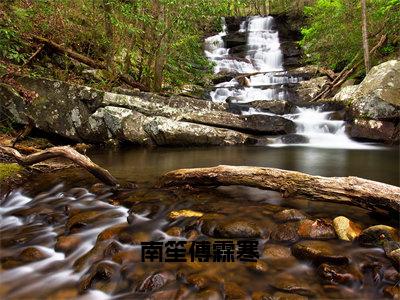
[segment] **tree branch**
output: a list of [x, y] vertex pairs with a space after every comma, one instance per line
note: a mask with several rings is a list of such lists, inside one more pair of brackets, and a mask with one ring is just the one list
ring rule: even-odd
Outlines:
[[22, 155], [16, 150], [10, 147], [0, 146], [0, 153], [5, 154], [14, 158], [18, 163], [23, 166], [30, 166], [43, 161], [54, 158], [61, 157], [68, 159], [85, 169], [97, 178], [106, 184], [112, 186], [119, 186], [118, 181], [106, 170], [94, 163], [86, 156], [81, 154], [72, 148], [68, 146], [52, 147], [36, 153], [29, 155]]

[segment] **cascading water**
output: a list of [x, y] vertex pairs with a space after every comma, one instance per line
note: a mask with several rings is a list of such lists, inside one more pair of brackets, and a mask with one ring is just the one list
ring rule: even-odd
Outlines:
[[[265, 17], [255, 16], [248, 18], [240, 24], [239, 33], [247, 33], [245, 52], [244, 58], [231, 53], [231, 49], [226, 48], [224, 41], [230, 34], [223, 18], [223, 31], [217, 35], [207, 38], [205, 42], [206, 56], [215, 64], [214, 73], [224, 75], [230, 75], [235, 78], [228, 81], [217, 84], [210, 94], [211, 99], [216, 102], [246, 103], [258, 100], [290, 100], [287, 85], [298, 83], [302, 78], [290, 76], [283, 68], [283, 55], [281, 50], [278, 31], [274, 29], [274, 18], [270, 16]], [[316, 108], [297, 108], [294, 114], [283, 116], [294, 121], [297, 128], [297, 134], [305, 136], [302, 143], [290, 144], [291, 145], [304, 145], [313, 147], [361, 149], [374, 147], [370, 145], [355, 142], [348, 138], [345, 132], [345, 121], [329, 120], [330, 112], [323, 112]], [[251, 108], [242, 114], [271, 114], [258, 111]], [[281, 142], [278, 137], [274, 145], [279, 146], [288, 145]]]

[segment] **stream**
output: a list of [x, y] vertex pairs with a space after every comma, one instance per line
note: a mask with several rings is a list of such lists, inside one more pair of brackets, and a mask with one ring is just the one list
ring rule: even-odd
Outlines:
[[[214, 166], [219, 164], [275, 167], [323, 176], [357, 176], [399, 186], [399, 149], [351, 141], [345, 134], [343, 121], [329, 119], [329, 113], [310, 108], [297, 108], [295, 112], [284, 116], [295, 121], [298, 133], [308, 138], [305, 143], [287, 145], [278, 137], [273, 145], [265, 146], [250, 146], [195, 148], [120, 149], [115, 151], [92, 149], [88, 154], [92, 160], [110, 171], [117, 179], [136, 183], [137, 187], [132, 190], [111, 191], [82, 170], [63, 170], [31, 178], [25, 185], [0, 199], [0, 234], [1, 248], [0, 299], [79, 299], [83, 300], [114, 299], [361, 299], [383, 299], [392, 296], [400, 279], [399, 272], [380, 246], [338, 240], [331, 221], [338, 216], [346, 216], [362, 229], [378, 224], [399, 227], [397, 219], [348, 205], [313, 201], [304, 197], [283, 197], [280, 193], [242, 186], [167, 189], [155, 188], [157, 178], [165, 172], [181, 168]], [[301, 79], [288, 77], [282, 66], [282, 55], [277, 31], [273, 29], [273, 17], [251, 17], [240, 25], [240, 32], [248, 32], [247, 60], [241, 61], [231, 59], [222, 39], [226, 32], [226, 25], [223, 32], [206, 40], [206, 55], [216, 63], [215, 72], [230, 71], [241, 73], [265, 72], [250, 78], [249, 87], [239, 87], [235, 80], [219, 84], [210, 96], [215, 101], [224, 101], [231, 96], [238, 103], [255, 100], [286, 99], [285, 83], [294, 83]], [[190, 262], [170, 262], [142, 262], [141, 242], [196, 241], [220, 241], [225, 239], [235, 241], [243, 239], [257, 240], [259, 257], [255, 262]], [[304, 247], [320, 254], [307, 256]], [[302, 243], [303, 247], [302, 253], [297, 246]], [[246, 113], [262, 113], [257, 110]]]

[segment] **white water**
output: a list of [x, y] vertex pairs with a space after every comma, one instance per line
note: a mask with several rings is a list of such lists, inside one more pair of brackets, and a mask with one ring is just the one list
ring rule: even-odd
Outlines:
[[[236, 79], [217, 84], [214, 90], [210, 92], [211, 99], [216, 102], [224, 102], [228, 99], [234, 103], [246, 103], [257, 100], [288, 100], [289, 95], [285, 85], [297, 83], [301, 78], [288, 76], [283, 67], [283, 59], [278, 32], [273, 30], [274, 20], [271, 16], [266, 17], [254, 16], [241, 23], [239, 32], [247, 32], [247, 52], [244, 60], [229, 55], [229, 49], [225, 48], [223, 37], [228, 35], [224, 18], [222, 32], [205, 40], [206, 56], [216, 64], [214, 70], [215, 74], [234, 74], [257, 73], [246, 77], [240, 82]], [[323, 112], [316, 108], [298, 108], [296, 114], [283, 116], [294, 121], [297, 128], [297, 133], [308, 137], [308, 143], [290, 145], [324, 148], [368, 149], [377, 148], [368, 144], [352, 141], [345, 133], [345, 121], [328, 120], [330, 112]], [[248, 112], [242, 114], [267, 114], [251, 108]], [[273, 146], [287, 146], [278, 138]]]
[[[102, 197], [98, 197], [84, 189], [79, 189], [79, 196], [74, 194], [78, 189], [73, 189], [67, 192], [62, 191], [64, 185], [59, 185], [48, 192], [43, 193], [33, 198], [25, 196], [21, 191], [14, 191], [1, 201], [0, 212], [0, 235], [12, 230], [18, 232], [23, 228], [41, 226], [41, 230], [36, 232], [36, 238], [32, 239], [27, 246], [36, 248], [46, 255], [45, 259], [1, 272], [0, 284], [11, 288], [8, 297], [26, 299], [29, 294], [39, 295], [43, 292], [47, 292], [72, 283], [77, 283], [90, 266], [86, 266], [81, 272], [74, 272], [73, 263], [93, 247], [100, 232], [109, 227], [126, 221], [127, 209], [122, 207], [116, 207], [107, 203], [100, 201]], [[34, 214], [27, 217], [17, 217], [13, 213], [33, 207], [41, 203], [47, 203], [56, 206], [60, 202], [70, 205], [75, 208], [92, 209], [100, 208], [104, 209], [104, 220], [94, 228], [70, 235], [80, 237], [82, 242], [78, 248], [68, 255], [54, 250], [54, 240], [58, 235], [59, 227], [43, 224]], [[11, 249], [3, 252], [2, 256], [13, 256], [25, 248], [17, 248], [17, 253]], [[85, 295], [85, 299], [99, 299], [97, 293]], [[48, 268], [53, 264], [61, 264], [53, 270]], [[106, 218], [113, 212], [112, 218]], [[40, 242], [41, 239], [49, 242]]]

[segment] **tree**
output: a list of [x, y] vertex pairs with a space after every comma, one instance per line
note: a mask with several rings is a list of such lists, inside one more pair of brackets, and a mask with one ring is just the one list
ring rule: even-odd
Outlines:
[[364, 57], [365, 67], [366, 73], [368, 73], [370, 69], [370, 62], [369, 51], [368, 36], [367, 19], [367, 15], [366, 0], [361, 0], [362, 20], [362, 37], [363, 43]]

